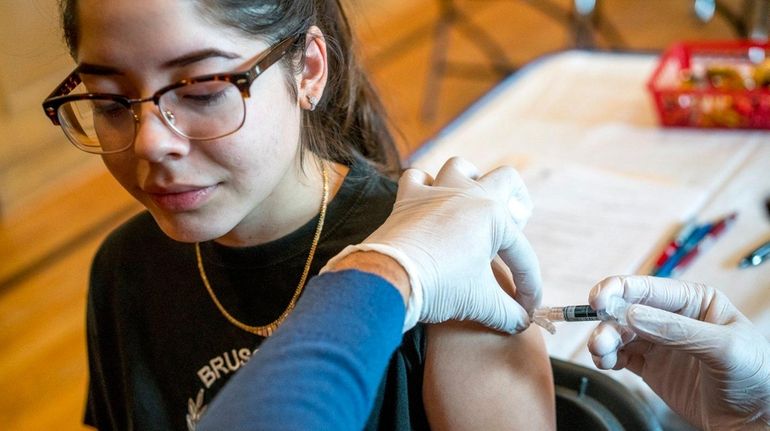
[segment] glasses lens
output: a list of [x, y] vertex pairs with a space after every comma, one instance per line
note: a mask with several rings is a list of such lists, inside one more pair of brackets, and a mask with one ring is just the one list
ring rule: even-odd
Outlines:
[[190, 84], [168, 91], [161, 96], [159, 104], [162, 116], [166, 123], [180, 134], [189, 138], [202, 140], [213, 139], [228, 135], [238, 130], [243, 123], [245, 116], [245, 109], [244, 100], [237, 86], [227, 81], [212, 80]]
[[131, 145], [134, 134], [134, 120], [132, 111], [124, 105], [111, 99], [85, 99], [64, 103], [59, 108], [58, 115], [61, 126], [68, 138], [77, 146], [85, 151], [98, 154], [122, 151]]

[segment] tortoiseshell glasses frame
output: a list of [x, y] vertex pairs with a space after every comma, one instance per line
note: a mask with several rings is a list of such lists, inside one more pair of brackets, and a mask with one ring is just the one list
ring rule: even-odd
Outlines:
[[178, 81], [162, 88], [149, 97], [133, 99], [122, 95], [90, 92], [71, 94], [73, 90], [82, 84], [80, 72], [77, 68], [46, 98], [42, 105], [45, 113], [54, 125], [60, 126], [67, 137], [78, 149], [95, 154], [109, 154], [125, 151], [133, 145], [140, 117], [133, 107], [142, 103], [151, 102], [158, 107], [162, 121], [179, 136], [198, 141], [214, 140], [233, 134], [243, 126], [246, 117], [245, 98], [250, 97], [250, 86], [266, 70], [286, 55], [301, 39], [302, 35], [295, 35], [281, 40], [262, 54], [248, 70], [241, 72], [205, 75]]

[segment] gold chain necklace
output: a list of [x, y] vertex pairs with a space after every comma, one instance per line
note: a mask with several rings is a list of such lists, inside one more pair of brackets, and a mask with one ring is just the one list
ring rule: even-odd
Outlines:
[[265, 337], [269, 337], [274, 331], [288, 316], [294, 308], [299, 297], [304, 287], [311, 265], [320, 237], [323, 227], [326, 213], [328, 198], [328, 176], [326, 167], [324, 164], [322, 168], [323, 180], [323, 192], [321, 205], [319, 219], [307, 259], [299, 282], [287, 307], [279, 317], [273, 322], [263, 326], [254, 326], [248, 325], [238, 320], [227, 311], [218, 299], [211, 286], [205, 271], [201, 255], [200, 247], [199, 243], [195, 243], [195, 249], [198, 269], [201, 278], [213, 302], [224, 317], [231, 323], [237, 327], [247, 332]]

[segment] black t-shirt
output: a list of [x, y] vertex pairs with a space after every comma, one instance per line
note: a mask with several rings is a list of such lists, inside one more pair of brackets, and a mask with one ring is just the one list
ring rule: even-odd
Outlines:
[[[114, 231], [99, 249], [92, 266], [87, 313], [87, 332], [90, 380], [85, 422], [100, 429], [141, 430], [192, 430], [212, 398], [259, 346], [263, 338], [244, 331], [229, 323], [214, 305], [200, 278], [193, 245], [174, 241], [163, 234], [149, 214], [144, 212]], [[318, 216], [294, 232], [280, 239], [254, 247], [230, 248], [211, 242], [201, 244], [203, 263], [211, 285], [225, 308], [240, 321], [252, 325], [263, 325], [275, 320], [285, 309], [299, 281], [318, 221]], [[328, 206], [325, 224], [309, 275], [315, 275], [327, 261], [347, 245], [360, 242], [387, 218], [395, 200], [396, 184], [379, 174], [363, 160], [353, 164], [340, 189]], [[404, 336], [403, 343], [394, 355], [379, 391], [367, 430], [428, 429], [421, 396], [425, 348], [424, 329], [419, 325]]]

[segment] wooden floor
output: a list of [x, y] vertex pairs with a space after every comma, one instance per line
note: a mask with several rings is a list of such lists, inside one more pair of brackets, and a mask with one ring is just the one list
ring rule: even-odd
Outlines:
[[[86, 380], [86, 366], [84, 336], [84, 301], [90, 260], [101, 239], [113, 228], [141, 208], [101, 169], [87, 167], [4, 219], [0, 227], [0, 425], [1, 430], [79, 430]], [[381, 2], [378, 11], [354, 10], [352, 16], [361, 40], [361, 51], [400, 134], [399, 149], [405, 157], [493, 86], [502, 77], [483, 73], [478, 78], [447, 78], [426, 97], [434, 102], [437, 109], [435, 118], [429, 122], [420, 115], [428, 76], [437, 10], [435, 1], [390, 0]], [[680, 38], [730, 38], [735, 34], [725, 21], [718, 19], [706, 25], [697, 24], [691, 16], [691, 0], [611, 0], [601, 3], [605, 19], [599, 20], [599, 29], [611, 30], [597, 38], [599, 48], [657, 50]], [[545, 2], [520, 0], [493, 2], [460, 2], [476, 23], [490, 32], [512, 62], [521, 65], [543, 54], [571, 47], [573, 42], [564, 10], [571, 3], [566, 0], [551, 0], [560, 15], [550, 16], [541, 9]], [[454, 61], [481, 62], [484, 58], [472, 41], [453, 31], [448, 44], [449, 57]], [[613, 28], [621, 36], [620, 40], [613, 35]]]

